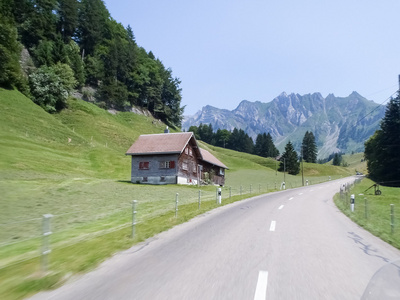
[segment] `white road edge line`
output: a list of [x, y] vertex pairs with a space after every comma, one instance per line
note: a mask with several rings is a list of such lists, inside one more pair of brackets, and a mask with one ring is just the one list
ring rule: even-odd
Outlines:
[[256, 289], [255, 293], [254, 300], [264, 300], [266, 299], [266, 295], [268, 280], [268, 272], [266, 271], [259, 271], [259, 272]]
[[284, 206], [285, 205], [282, 205], [277, 209], [281, 210]]
[[272, 221], [270, 227], [270, 231], [275, 231], [276, 223], [276, 221]]

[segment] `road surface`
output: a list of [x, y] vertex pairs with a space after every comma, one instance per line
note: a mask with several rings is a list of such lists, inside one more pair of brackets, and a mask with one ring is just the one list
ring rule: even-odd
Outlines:
[[32, 299], [192, 299], [333, 299], [359, 299], [373, 274], [386, 263], [400, 258], [400, 251], [383, 242], [353, 223], [337, 209], [332, 200], [333, 195], [338, 192], [341, 184], [355, 180], [347, 178], [316, 185], [263, 195], [225, 206], [203, 215], [161, 234], [147, 242], [115, 255], [92, 272], [75, 279], [56, 290], [37, 294]]

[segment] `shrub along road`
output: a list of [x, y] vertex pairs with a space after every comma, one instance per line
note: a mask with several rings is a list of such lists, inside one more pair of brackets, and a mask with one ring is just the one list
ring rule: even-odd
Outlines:
[[347, 178], [321, 184], [259, 196], [219, 208], [161, 234], [147, 242], [115, 255], [92, 272], [72, 280], [57, 290], [39, 293], [30, 299], [310, 299], [359, 299], [373, 274], [386, 263], [400, 258], [400, 251], [385, 243], [356, 225], [338, 210], [332, 200], [334, 194], [338, 192], [341, 184], [351, 182], [355, 178]]

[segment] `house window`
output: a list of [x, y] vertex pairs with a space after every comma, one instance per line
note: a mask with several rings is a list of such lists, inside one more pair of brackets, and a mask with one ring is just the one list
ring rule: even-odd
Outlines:
[[187, 162], [183, 162], [182, 165], [182, 169], [184, 170], [188, 170], [188, 163]]
[[219, 175], [224, 175], [224, 169], [222, 168], [220, 168], [219, 173]]
[[185, 154], [188, 155], [189, 153], [189, 149], [187, 148], [185, 148]]
[[193, 156], [193, 153], [191, 147], [189, 150], [189, 155], [192, 156]]
[[159, 168], [162, 169], [171, 169], [175, 168], [175, 161], [160, 161], [160, 163]]
[[149, 162], [139, 162], [139, 169], [142, 170], [148, 170], [149, 168]]

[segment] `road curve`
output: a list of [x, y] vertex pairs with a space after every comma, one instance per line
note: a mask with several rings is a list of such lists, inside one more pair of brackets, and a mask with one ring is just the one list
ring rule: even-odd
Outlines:
[[332, 200], [333, 195], [338, 192], [342, 183], [353, 181], [354, 177], [259, 196], [222, 207], [195, 218], [130, 249], [117, 254], [99, 266], [96, 270], [73, 280], [56, 290], [37, 294], [30, 299], [217, 299], [359, 299], [372, 275], [386, 263], [400, 258], [400, 251], [367, 232], [352, 222], [337, 209]]

